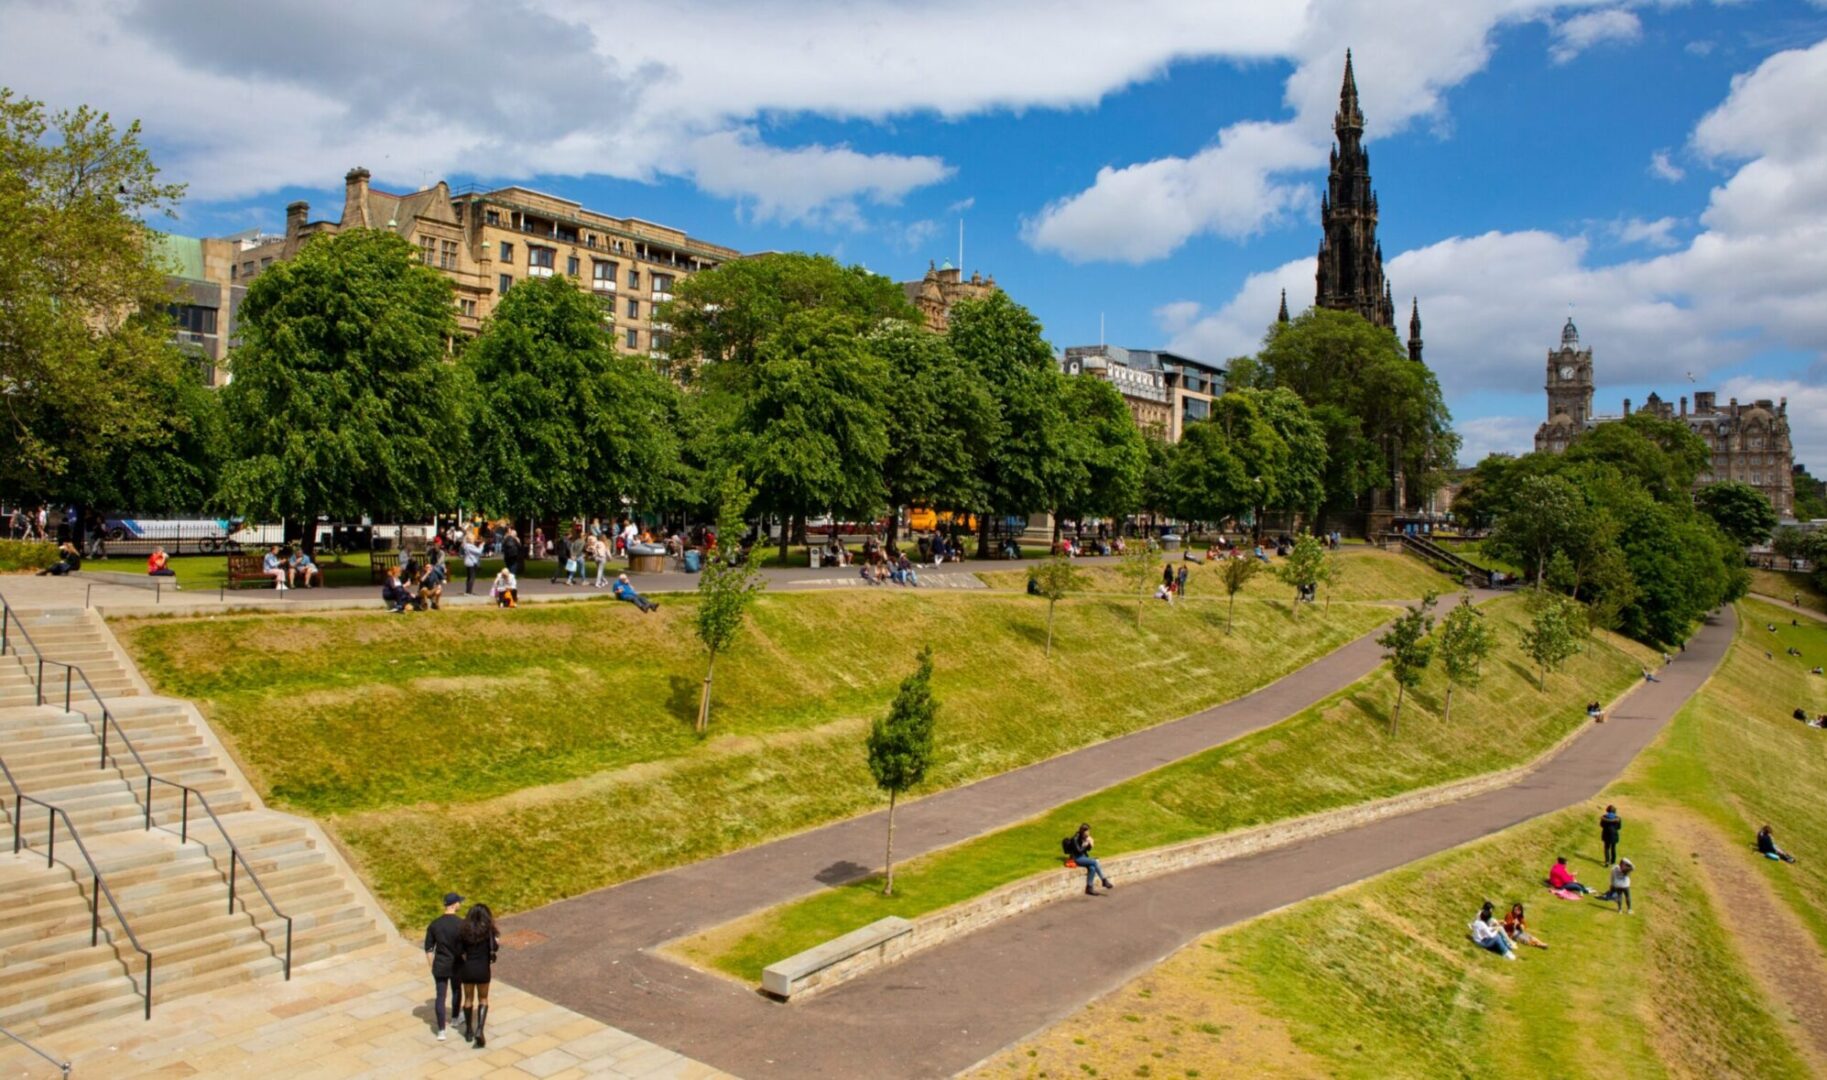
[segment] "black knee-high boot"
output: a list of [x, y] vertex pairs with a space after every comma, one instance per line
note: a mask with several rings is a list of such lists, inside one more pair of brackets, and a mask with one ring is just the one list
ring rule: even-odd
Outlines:
[[464, 1031], [464, 1036], [466, 1040], [474, 1038], [474, 1034], [475, 1028], [473, 1022], [474, 1009], [470, 1006], [465, 1006], [462, 1008]]
[[474, 1037], [474, 1045], [479, 1049], [487, 1046], [484, 1033], [489, 1007], [485, 1001], [477, 1007], [477, 1019]]

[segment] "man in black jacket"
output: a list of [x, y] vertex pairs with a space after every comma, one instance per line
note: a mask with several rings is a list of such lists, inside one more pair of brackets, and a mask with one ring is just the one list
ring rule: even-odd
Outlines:
[[510, 525], [501, 541], [501, 552], [504, 563], [518, 578], [524, 575], [524, 560], [525, 548], [515, 530]]
[[[446, 1041], [449, 1017], [459, 1011], [461, 1004], [461, 985], [456, 975], [457, 962], [462, 953], [461, 934], [464, 922], [457, 912], [464, 898], [454, 892], [444, 894], [444, 912], [428, 926], [424, 940], [424, 948], [435, 984], [435, 1013], [438, 1041]], [[446, 1008], [445, 995], [446, 984], [449, 984], [449, 1013]]]

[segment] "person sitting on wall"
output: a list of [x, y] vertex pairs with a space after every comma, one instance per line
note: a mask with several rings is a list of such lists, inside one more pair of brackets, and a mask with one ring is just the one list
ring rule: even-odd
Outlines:
[[392, 613], [403, 613], [414, 608], [413, 598], [402, 582], [399, 567], [388, 567], [387, 577], [382, 586], [381, 597], [387, 610]]

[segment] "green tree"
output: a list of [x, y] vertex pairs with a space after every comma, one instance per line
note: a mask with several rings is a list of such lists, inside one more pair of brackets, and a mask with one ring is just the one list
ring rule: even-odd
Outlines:
[[1774, 553], [1783, 560], [1792, 560], [1805, 557], [1807, 546], [1807, 534], [1795, 526], [1787, 525], [1775, 529], [1771, 537], [1771, 546]]
[[1257, 506], [1258, 484], [1222, 427], [1208, 420], [1186, 425], [1181, 441], [1173, 447], [1168, 459], [1168, 500], [1163, 508], [1186, 520], [1216, 523], [1247, 514]]
[[230, 357], [233, 380], [222, 392], [237, 456], [223, 470], [221, 500], [232, 509], [256, 519], [287, 518], [306, 522], [307, 544], [320, 514], [351, 520], [368, 513], [378, 519], [428, 517], [456, 502], [453, 447], [464, 445], [461, 383], [444, 359], [456, 330], [450, 282], [420, 260], [417, 250], [392, 232], [360, 229], [308, 241], [295, 257], [271, 266], [250, 285], [240, 311], [241, 344]]
[[1045, 655], [1050, 658], [1055, 608], [1058, 602], [1084, 586], [1084, 577], [1068, 558], [1062, 555], [1055, 555], [1030, 569], [1029, 575], [1034, 591], [1048, 601]]
[[0, 409], [0, 489], [21, 500], [95, 502], [122, 488], [138, 493], [121, 468], [141, 446], [155, 452], [185, 436], [173, 428], [184, 419], [169, 412], [186, 361], [172, 344], [169, 306], [175, 299], [166, 284], [157, 235], [145, 219], [172, 212], [183, 186], [163, 183], [141, 142], [138, 123], [117, 129], [107, 114], [84, 107], [49, 114], [42, 103], [0, 88]]
[[[884, 409], [886, 366], [843, 315], [826, 310], [793, 312], [762, 345], [752, 378], [737, 411], [735, 449], [746, 479], [757, 490], [760, 506], [798, 524], [812, 510], [829, 510], [849, 516], [872, 517], [886, 504], [882, 467], [888, 451], [887, 417]], [[783, 527], [780, 555], [785, 562], [791, 537]]]
[[1545, 578], [1548, 561], [1555, 551], [1577, 547], [1591, 522], [1583, 494], [1570, 480], [1558, 475], [1523, 477], [1512, 501], [1512, 507], [1498, 519], [1486, 546], [1495, 555], [1523, 564], [1538, 582]]
[[1430, 592], [1418, 604], [1408, 606], [1404, 615], [1397, 618], [1386, 632], [1378, 637], [1376, 642], [1385, 648], [1383, 659], [1390, 663], [1392, 677], [1398, 685], [1398, 693], [1391, 721], [1391, 736], [1399, 732], [1399, 719], [1406, 692], [1419, 685], [1432, 658], [1435, 643], [1429, 637], [1435, 620], [1430, 613], [1436, 599]]
[[1746, 548], [1760, 544], [1771, 537], [1779, 522], [1778, 515], [1768, 499], [1756, 488], [1739, 481], [1722, 481], [1703, 487], [1693, 498], [1698, 509], [1717, 524], [1723, 532], [1741, 547]]
[[1635, 481], [1657, 501], [1668, 503], [1688, 503], [1695, 478], [1709, 467], [1711, 455], [1706, 443], [1682, 421], [1664, 419], [1639, 411], [1619, 421], [1596, 425], [1575, 439], [1564, 456], [1569, 464], [1592, 462], [1608, 464]]
[[1469, 595], [1463, 595], [1458, 605], [1451, 610], [1441, 622], [1438, 647], [1447, 682], [1443, 713], [1443, 720], [1449, 724], [1453, 692], [1457, 684], [1475, 688], [1481, 680], [1483, 663], [1496, 646], [1496, 635], [1486, 624], [1483, 615], [1474, 606]]
[[82, 505], [129, 508], [145, 513], [193, 514], [215, 497], [222, 467], [229, 454], [228, 432], [220, 393], [205, 384], [200, 367], [187, 361], [147, 368], [139, 389], [163, 417], [158, 426], [138, 439], [112, 442], [101, 459], [85, 454], [73, 459], [59, 487], [64, 498]]
[[1232, 632], [1235, 597], [1261, 569], [1261, 564], [1250, 556], [1225, 560], [1220, 576], [1227, 598], [1226, 635]]
[[1285, 387], [1270, 391], [1244, 390], [1240, 394], [1255, 396], [1260, 414], [1286, 450], [1273, 469], [1274, 489], [1265, 499], [1265, 507], [1313, 515], [1325, 500], [1329, 454], [1325, 428], [1295, 393]]
[[1561, 664], [1578, 650], [1580, 634], [1578, 622], [1571, 610], [1575, 602], [1556, 594], [1538, 590], [1533, 599], [1530, 625], [1521, 630], [1521, 644], [1524, 652], [1538, 667], [1538, 687], [1545, 692], [1545, 677], [1551, 671], [1558, 670]]
[[697, 733], [707, 732], [710, 718], [715, 660], [737, 640], [755, 596], [766, 586], [755, 559], [736, 559], [736, 539], [744, 533], [744, 515], [753, 493], [731, 474], [725, 473], [720, 485], [720, 507], [717, 535], [722, 546], [716, 557], [707, 560], [700, 574], [695, 631], [708, 656], [696, 726]]
[[1273, 570], [1277, 577], [1296, 591], [1291, 606], [1291, 615], [1297, 618], [1300, 596], [1310, 588], [1316, 588], [1322, 578], [1327, 572], [1327, 553], [1323, 544], [1309, 532], [1304, 531], [1297, 537], [1290, 554]]
[[1074, 429], [1065, 407], [1065, 377], [1058, 369], [1038, 319], [999, 290], [983, 299], [962, 301], [953, 307], [946, 335], [953, 350], [985, 378], [996, 400], [1002, 423], [979, 466], [985, 502], [979, 509], [978, 556], [987, 556], [992, 517], [1026, 515], [1061, 505], [1071, 489], [1074, 460]]
[[933, 732], [938, 706], [931, 689], [933, 666], [931, 648], [923, 648], [919, 654], [917, 670], [902, 682], [887, 715], [873, 721], [866, 745], [868, 766], [878, 787], [889, 795], [884, 896], [892, 896], [894, 819], [897, 797], [922, 781], [933, 760]]
[[1064, 408], [1072, 427], [1070, 479], [1055, 509], [1055, 530], [1064, 517], [1081, 522], [1087, 517], [1121, 519], [1141, 506], [1149, 460], [1149, 448], [1120, 392], [1112, 384], [1098, 377], [1064, 378]]
[[674, 387], [644, 359], [622, 354], [614, 345], [611, 307], [561, 276], [531, 279], [512, 288], [465, 351], [460, 364], [475, 395], [465, 482], [469, 495], [488, 510], [523, 515], [545, 510], [571, 516], [617, 509], [625, 502], [652, 503], [672, 495], [679, 469], [680, 447], [675, 431]]
[[946, 339], [909, 322], [887, 319], [871, 331], [866, 344], [886, 365], [885, 411], [888, 446], [882, 469], [888, 501], [893, 507], [921, 506], [939, 509], [966, 509], [983, 505], [986, 486], [978, 465], [999, 435], [1000, 417], [987, 381], [977, 369], [959, 358]]
[[1151, 541], [1140, 538], [1126, 546], [1120, 561], [1121, 575], [1138, 597], [1136, 624], [1139, 630], [1142, 624], [1142, 612], [1149, 594], [1149, 586], [1157, 577], [1162, 561]]

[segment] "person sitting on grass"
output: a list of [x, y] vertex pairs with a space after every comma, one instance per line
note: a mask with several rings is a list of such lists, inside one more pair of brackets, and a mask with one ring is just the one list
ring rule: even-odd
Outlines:
[[1798, 707], [1792, 711], [1792, 718], [1804, 722], [1808, 722], [1808, 715], [1804, 709]]
[[1062, 846], [1068, 860], [1068, 865], [1081, 867], [1086, 870], [1085, 894], [1095, 896], [1094, 883], [1101, 880], [1106, 890], [1113, 888], [1113, 884], [1103, 872], [1100, 863], [1091, 853], [1094, 843], [1088, 823], [1082, 823], [1074, 834], [1063, 841]]
[[1756, 836], [1755, 844], [1758, 852], [1773, 861], [1781, 861], [1792, 864], [1797, 861], [1794, 856], [1777, 846], [1774, 840], [1772, 827], [1766, 824], [1761, 827]]
[[1524, 913], [1524, 906], [1519, 902], [1514, 904], [1503, 920], [1503, 931], [1515, 944], [1531, 946], [1546, 950], [1549, 945], [1527, 931]]
[[1620, 859], [1610, 870], [1610, 887], [1607, 892], [1596, 897], [1601, 901], [1616, 902], [1618, 912], [1632, 915], [1631, 896], [1631, 872], [1635, 869], [1630, 859]]
[[169, 558], [162, 546], [154, 548], [148, 559], [148, 575], [156, 577], [176, 577], [175, 572], [169, 565]]
[[51, 565], [39, 570], [36, 576], [62, 576], [81, 569], [82, 554], [72, 544], [65, 542], [58, 547], [59, 560]]
[[1548, 884], [1551, 889], [1584, 895], [1590, 895], [1591, 889], [1576, 880], [1574, 871], [1567, 865], [1565, 856], [1558, 856], [1548, 875]]
[[313, 581], [317, 587], [323, 586], [323, 573], [301, 546], [292, 556], [289, 564], [294, 586], [305, 588], [313, 587]]
[[1488, 901], [1483, 904], [1477, 917], [1470, 925], [1470, 931], [1473, 942], [1480, 947], [1499, 954], [1510, 960], [1516, 959], [1512, 943], [1501, 925], [1495, 921], [1493, 905]]
[[633, 603], [644, 613], [650, 612], [657, 609], [659, 605], [642, 597], [633, 587], [626, 573], [621, 573], [617, 578], [612, 590], [615, 599], [625, 602]]
[[413, 598], [401, 580], [399, 567], [388, 567], [387, 577], [382, 586], [381, 597], [388, 611], [394, 613], [404, 613], [414, 606]]
[[1597, 722], [1603, 722], [1605, 718], [1601, 703], [1596, 700], [1588, 703], [1586, 710], [1587, 716]]
[[489, 593], [499, 608], [517, 608], [518, 593], [516, 576], [510, 566], [504, 565], [495, 578]]

